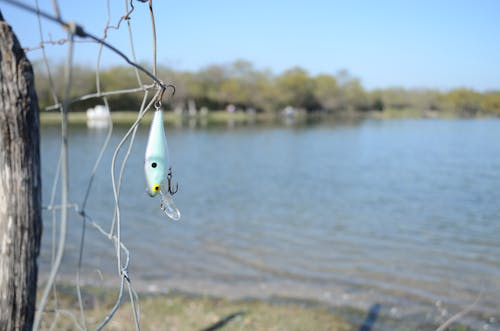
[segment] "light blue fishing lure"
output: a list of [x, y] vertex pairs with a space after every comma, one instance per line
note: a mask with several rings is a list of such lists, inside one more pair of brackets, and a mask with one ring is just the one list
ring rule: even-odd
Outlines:
[[159, 108], [154, 112], [154, 116], [151, 125], [145, 153], [145, 174], [147, 185], [147, 192], [152, 198], [160, 194], [161, 202], [161, 208], [168, 216], [174, 220], [179, 220], [181, 215], [174, 202], [172, 196], [175, 192], [171, 188], [171, 179], [172, 175], [170, 165], [167, 142], [164, 130], [163, 119], [163, 113]]

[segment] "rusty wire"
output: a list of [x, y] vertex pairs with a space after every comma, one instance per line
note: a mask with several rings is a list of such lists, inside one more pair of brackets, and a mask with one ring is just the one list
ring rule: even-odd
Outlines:
[[[131, 20], [134, 9], [133, 0], [124, 0], [124, 13], [113, 26], [111, 23], [110, 0], [107, 0], [107, 16], [102, 37], [94, 36], [73, 21], [65, 21], [57, 0], [52, 0], [53, 14], [40, 10], [37, 0], [34, 6], [15, 0], [0, 0], [37, 15], [40, 38], [38, 46], [24, 49], [29, 50], [41, 49], [45, 69], [48, 76], [53, 105], [45, 109], [59, 110], [61, 114], [61, 153], [58, 161], [49, 204], [44, 209], [51, 213], [52, 229], [51, 270], [35, 315], [33, 330], [39, 330], [42, 319], [46, 319], [49, 313], [53, 313], [50, 329], [55, 327], [60, 316], [66, 315], [72, 319], [76, 328], [80, 330], [89, 330], [81, 290], [81, 271], [85, 241], [85, 234], [88, 227], [98, 231], [106, 240], [110, 240], [115, 246], [119, 285], [117, 298], [113, 307], [95, 329], [102, 330], [114, 316], [123, 303], [124, 297], [128, 294], [136, 330], [140, 330], [140, 320], [137, 294], [131, 283], [129, 272], [130, 253], [121, 238], [120, 190], [124, 171], [135, 137], [139, 123], [150, 108], [161, 106], [166, 89], [171, 88], [173, 97], [175, 86], [165, 84], [157, 77], [156, 58], [156, 32], [152, 0], [149, 0], [153, 45], [153, 67], [152, 72], [137, 63], [131, 26]], [[94, 177], [110, 140], [113, 128], [111, 124], [89, 175], [82, 203], [71, 202], [68, 197], [68, 113], [72, 103], [93, 98], [101, 99], [109, 110], [108, 96], [139, 92], [145, 93], [136, 119], [113, 152], [111, 175], [115, 205], [110, 230], [106, 232], [101, 225], [90, 216], [91, 211], [87, 209], [87, 200], [91, 192]], [[56, 278], [66, 246], [66, 235], [68, 223], [69, 211], [74, 212], [81, 220], [81, 235], [75, 285], [79, 304], [79, 317], [59, 303]], [[75, 43], [94, 42], [100, 46], [96, 62], [96, 92], [72, 98], [70, 96], [72, 77], [73, 58]], [[102, 91], [100, 79], [100, 67], [103, 48], [107, 48], [121, 57], [135, 70], [138, 86], [120, 90]], [[48, 46], [57, 47], [61, 45], [68, 45], [65, 70], [65, 92], [61, 100], [57, 97], [46, 50]], [[117, 47], [107, 42], [108, 29], [119, 30], [125, 20], [127, 24], [131, 59]], [[58, 40], [44, 39], [43, 24], [44, 20], [58, 23], [67, 33], [69, 37]], [[123, 160], [117, 166], [117, 156], [128, 143]], [[57, 185], [61, 185], [61, 203], [56, 204]], [[153, 81], [145, 84], [140, 76], [140, 71]], [[49, 311], [44, 310], [48, 300], [52, 300], [53, 308]], [[55, 228], [58, 221], [59, 229]], [[149, 93], [154, 89], [156, 93]]]

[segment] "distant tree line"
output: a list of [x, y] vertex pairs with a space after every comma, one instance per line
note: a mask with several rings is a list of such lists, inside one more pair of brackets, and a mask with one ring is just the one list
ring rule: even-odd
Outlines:
[[[469, 89], [461, 88], [444, 92], [430, 89], [385, 88], [368, 91], [364, 89], [359, 79], [352, 76], [346, 71], [341, 71], [336, 74], [321, 74], [313, 76], [300, 67], [295, 67], [276, 75], [270, 71], [256, 69], [249, 61], [239, 60], [229, 64], [208, 66], [196, 72], [186, 71], [177, 71], [164, 66], [158, 67], [158, 74], [160, 78], [176, 87], [176, 94], [167, 106], [169, 109], [206, 108], [210, 110], [221, 110], [232, 104], [239, 110], [253, 109], [258, 112], [277, 112], [288, 106], [312, 112], [321, 111], [335, 113], [350, 111], [383, 111], [387, 109], [409, 109], [452, 112], [465, 116], [484, 114], [500, 115], [500, 90], [482, 93]], [[136, 72], [128, 66], [115, 66], [100, 71], [100, 86], [102, 91], [125, 89], [138, 86]], [[72, 93], [74, 97], [95, 92], [97, 85], [95, 69], [83, 66], [77, 66], [73, 73]], [[54, 104], [47, 75], [42, 64], [38, 62], [35, 66], [36, 78], [36, 86], [41, 108]], [[142, 93], [125, 94], [110, 98], [111, 110], [137, 110], [140, 106]], [[62, 91], [63, 64], [53, 66], [53, 80], [57, 91]], [[84, 110], [100, 102], [94, 98], [73, 105], [73, 110]], [[139, 75], [143, 82], [150, 82], [147, 77]]]

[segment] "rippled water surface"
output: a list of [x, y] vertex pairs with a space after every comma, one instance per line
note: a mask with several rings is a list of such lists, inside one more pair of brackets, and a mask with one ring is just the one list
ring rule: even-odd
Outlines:
[[[122, 237], [131, 254], [130, 277], [152, 289], [174, 288], [233, 297], [246, 296], [280, 296], [318, 300], [334, 307], [351, 306], [366, 309], [380, 303], [382, 313], [392, 318], [429, 322], [442, 321], [469, 305], [483, 291], [482, 297], [466, 321], [477, 328], [500, 329], [500, 120], [366, 120], [351, 124], [189, 129], [166, 128], [176, 177], [181, 187], [175, 198], [182, 215], [181, 222], [172, 222], [163, 215], [158, 200], [146, 196], [143, 172], [143, 161], [148, 125], [139, 130], [124, 176], [121, 199]], [[81, 203], [93, 164], [106, 133], [73, 125], [70, 129], [70, 200]], [[88, 214], [108, 230], [114, 206], [110, 175], [111, 154], [128, 128], [115, 127], [109, 148], [97, 173], [87, 207]], [[87, 227], [83, 272], [92, 283], [117, 272], [113, 246], [97, 231]], [[59, 131], [57, 127], [42, 127], [42, 152], [44, 191], [44, 204], [48, 204], [59, 151]], [[63, 262], [63, 273], [73, 274], [77, 263], [82, 221], [71, 213], [67, 249]], [[51, 219], [46, 212], [42, 258], [42, 271], [50, 263]]]

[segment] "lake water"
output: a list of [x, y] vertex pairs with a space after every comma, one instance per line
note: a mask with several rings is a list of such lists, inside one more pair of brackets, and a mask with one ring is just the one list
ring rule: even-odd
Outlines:
[[[144, 290], [159, 291], [174, 289], [233, 297], [285, 297], [320, 301], [333, 309], [352, 307], [368, 310], [376, 304], [380, 305], [380, 315], [386, 317], [386, 329], [403, 329], [399, 325], [439, 323], [469, 305], [482, 293], [482, 297], [469, 315], [462, 320], [476, 329], [500, 330], [500, 119], [448, 120], [370, 120], [333, 124], [307, 123], [291, 125], [190, 128], [166, 127], [175, 178], [181, 186], [174, 198], [183, 216], [179, 222], [169, 221], [159, 208], [159, 200], [146, 196], [143, 172], [143, 160], [148, 128], [146, 124], [139, 130], [125, 173], [121, 195], [122, 237], [131, 254], [130, 274], [133, 282]], [[81, 204], [93, 164], [106, 133], [81, 126], [70, 126], [70, 200]], [[83, 270], [86, 280], [96, 285], [106, 282], [119, 286], [114, 249], [108, 240], [92, 228], [87, 228]], [[97, 172], [86, 211], [108, 230], [113, 213], [110, 165], [112, 152], [128, 128], [115, 126], [110, 145]], [[48, 204], [60, 148], [58, 127], [44, 126], [42, 132], [43, 201]], [[76, 267], [82, 222], [76, 214], [70, 214], [68, 241], [61, 272], [72, 279]], [[50, 262], [51, 220], [46, 211], [41, 261], [42, 272], [46, 273]]]

